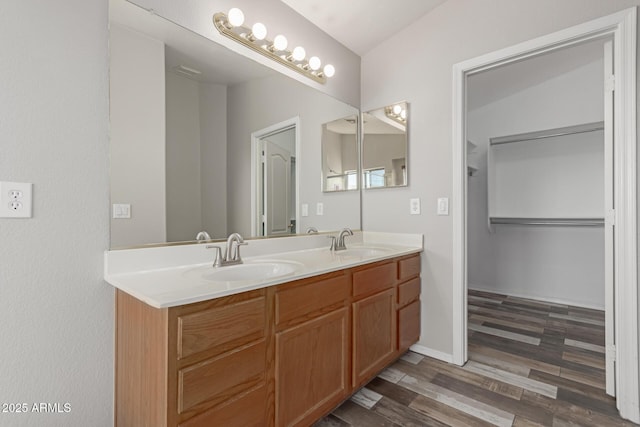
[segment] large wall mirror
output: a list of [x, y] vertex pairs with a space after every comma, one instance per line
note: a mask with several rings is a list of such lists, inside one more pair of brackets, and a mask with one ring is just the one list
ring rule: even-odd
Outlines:
[[408, 153], [407, 130], [409, 119], [407, 102], [399, 102], [384, 107], [369, 111], [363, 114], [363, 168], [362, 175], [363, 187], [367, 189], [406, 186], [408, 178], [407, 166], [408, 162]]
[[358, 117], [357, 109], [234, 52], [206, 38], [124, 0], [110, 0], [110, 7], [110, 185], [112, 209], [111, 249], [194, 240], [198, 232], [205, 231], [214, 239], [225, 239], [232, 231], [250, 237], [301, 234], [311, 227], [322, 231], [334, 231], [346, 227], [361, 229], [359, 192], [324, 193], [318, 181], [323, 172], [321, 143], [324, 125], [348, 117]]
[[351, 115], [330, 122], [322, 125], [322, 137], [321, 141], [322, 147], [322, 178], [323, 191], [328, 192], [357, 190], [359, 188], [358, 181], [358, 119], [357, 115]]

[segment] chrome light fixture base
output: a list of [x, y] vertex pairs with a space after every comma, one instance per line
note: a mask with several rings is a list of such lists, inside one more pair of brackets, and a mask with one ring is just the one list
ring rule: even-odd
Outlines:
[[326, 84], [327, 75], [321, 70], [312, 70], [307, 60], [296, 61], [293, 57], [292, 51], [287, 50], [277, 50], [274, 46], [274, 42], [267, 39], [259, 40], [252, 36], [251, 29], [243, 26], [234, 26], [229, 23], [229, 17], [225, 14], [220, 12], [213, 15], [213, 23], [217, 30], [223, 35], [293, 70], [319, 83]]

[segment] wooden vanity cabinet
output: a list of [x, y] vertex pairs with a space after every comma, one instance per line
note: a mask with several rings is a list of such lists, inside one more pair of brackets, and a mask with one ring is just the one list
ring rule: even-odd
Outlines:
[[353, 274], [353, 301], [352, 305], [353, 327], [353, 337], [352, 360], [353, 365], [352, 386], [355, 390], [366, 383], [394, 358], [397, 349], [396, 342], [396, 310], [395, 306], [396, 292], [396, 280], [397, 262], [387, 262], [377, 263], [372, 266], [364, 266], [355, 270]]
[[349, 394], [349, 304], [351, 289], [351, 279], [347, 270], [310, 279], [279, 286], [275, 295], [275, 426], [308, 426], [343, 401]]
[[398, 340], [398, 353], [401, 354], [408, 350], [411, 345], [418, 341], [420, 334], [421, 318], [420, 301], [421, 279], [420, 281], [421, 262], [420, 255], [414, 255], [398, 260], [397, 310]]
[[343, 270], [262, 289], [187, 305], [161, 309], [154, 308], [120, 290], [116, 291], [116, 391], [115, 422], [117, 426], [170, 426], [193, 427], [219, 425], [234, 427], [263, 426], [309, 426], [342, 402], [417, 341], [420, 331], [420, 255], [416, 254]]
[[253, 426], [262, 425], [267, 417], [267, 350], [270, 334], [266, 290], [253, 291], [194, 304], [162, 309], [153, 308], [118, 289], [116, 299], [116, 397], [115, 418], [117, 426], [209, 426], [217, 424], [220, 419], [230, 419], [224, 425]]

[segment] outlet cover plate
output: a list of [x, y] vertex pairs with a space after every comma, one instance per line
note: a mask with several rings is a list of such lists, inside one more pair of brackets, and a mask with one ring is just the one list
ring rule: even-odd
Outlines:
[[0, 182], [0, 218], [32, 218], [32, 183]]

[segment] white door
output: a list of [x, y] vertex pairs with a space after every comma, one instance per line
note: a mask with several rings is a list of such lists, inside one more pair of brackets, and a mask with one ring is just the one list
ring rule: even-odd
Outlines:
[[613, 120], [614, 112], [613, 103], [614, 99], [613, 82], [614, 71], [613, 66], [613, 41], [607, 41], [604, 45], [604, 76], [605, 80], [604, 103], [604, 174], [605, 184], [604, 188], [605, 216], [604, 234], [605, 238], [605, 339], [605, 357], [606, 393], [612, 396], [616, 395], [615, 391], [617, 381], [616, 364], [616, 351], [615, 310], [614, 267], [615, 263], [614, 242], [615, 212], [613, 169], [613, 160], [614, 132]]
[[264, 154], [264, 175], [263, 179], [264, 187], [264, 214], [263, 218], [264, 224], [264, 236], [278, 235], [290, 234], [290, 224], [291, 222], [289, 213], [291, 194], [291, 153], [277, 145], [267, 140], [263, 140], [264, 144], [263, 148]]

